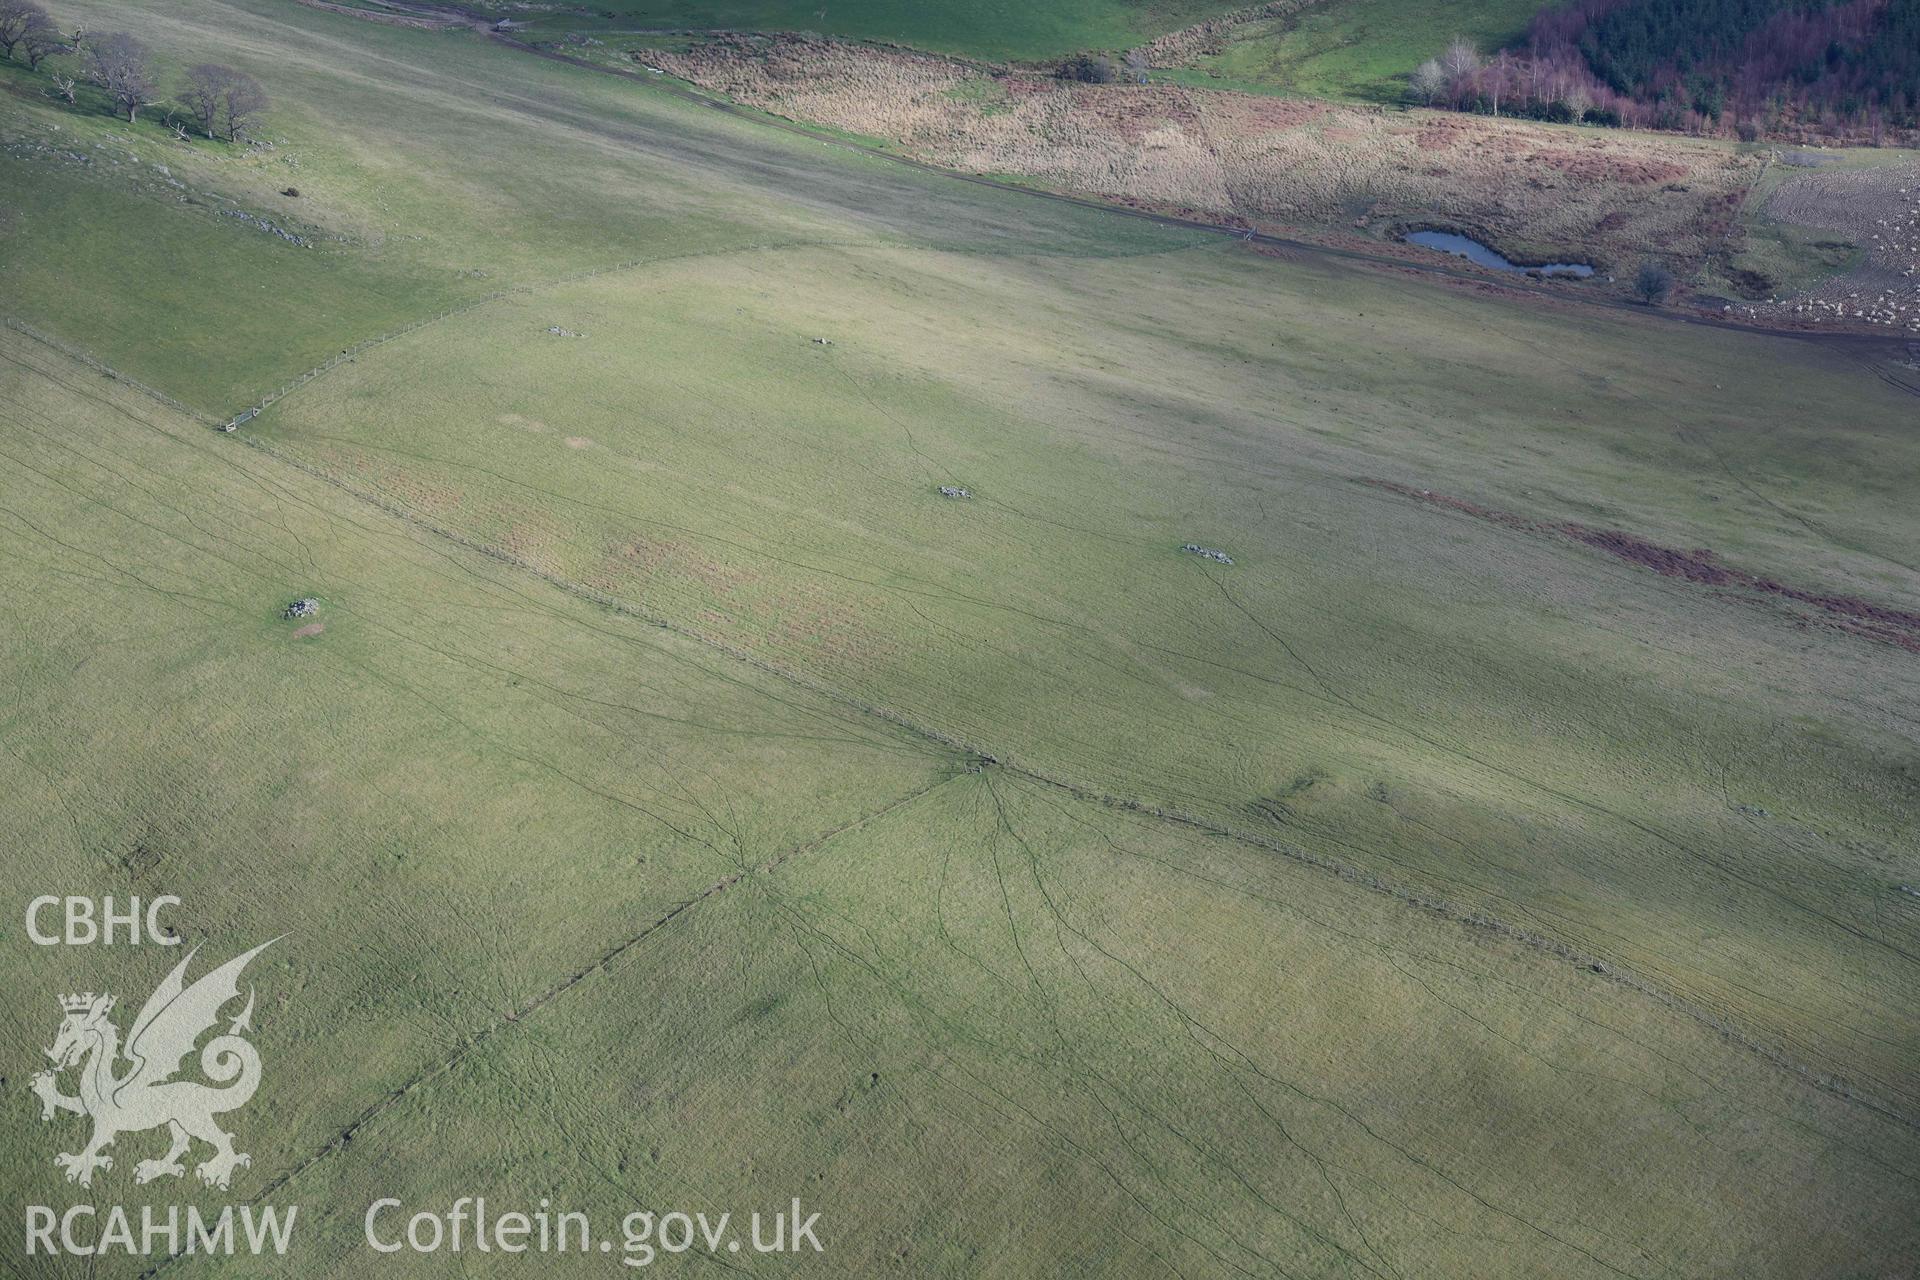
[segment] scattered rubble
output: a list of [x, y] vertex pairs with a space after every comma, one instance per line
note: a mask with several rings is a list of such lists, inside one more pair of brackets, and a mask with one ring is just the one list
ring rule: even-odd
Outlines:
[[545, 330], [548, 335], [574, 338], [585, 337], [584, 333], [575, 331], [558, 326], [550, 326]]
[[318, 599], [306, 597], [294, 601], [288, 604], [283, 611], [282, 615], [283, 619], [291, 620], [311, 617], [317, 614], [320, 606]]
[[834, 345], [830, 339], [823, 337], [816, 337], [811, 340], [817, 345], [828, 346]]
[[311, 241], [269, 220], [249, 213], [243, 210], [231, 208], [224, 208], [219, 211], [224, 216], [237, 219], [252, 227], [276, 236], [299, 247], [311, 247]]
[[[302, 232], [238, 208], [227, 194], [186, 183], [168, 163], [127, 150], [128, 140], [113, 136], [78, 145], [56, 125], [49, 125], [42, 134], [17, 134], [0, 125], [0, 153], [84, 175], [93, 181], [107, 182], [136, 193], [204, 211], [208, 214], [230, 217], [303, 248], [318, 247], [321, 243], [349, 245], [363, 243], [356, 237], [311, 226]], [[297, 194], [297, 188], [284, 188], [278, 193], [290, 197]], [[287, 163], [296, 168], [295, 157], [284, 156]], [[249, 139], [249, 148], [263, 145]]]
[[969, 489], [957, 486], [941, 485], [938, 490], [942, 496], [951, 499], [970, 499], [973, 495]]
[[1220, 550], [1204, 547], [1194, 543], [1187, 543], [1182, 546], [1181, 550], [1186, 553], [1202, 557], [1226, 565], [1232, 565], [1234, 562], [1231, 556]]

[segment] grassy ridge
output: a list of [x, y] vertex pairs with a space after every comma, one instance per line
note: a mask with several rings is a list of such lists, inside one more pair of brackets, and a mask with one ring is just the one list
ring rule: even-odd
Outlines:
[[[275, 86], [268, 151], [178, 142], [154, 119], [132, 128], [100, 111], [71, 111], [44, 100], [24, 68], [0, 63], [0, 72], [19, 92], [8, 133], [20, 142], [0, 154], [13, 233], [0, 241], [0, 269], [16, 282], [13, 306], [130, 372], [217, 414], [231, 411], [352, 344], [505, 288], [532, 285], [613, 263], [798, 243], [889, 238], [940, 187], [939, 221], [915, 228], [938, 245], [976, 252], [1018, 243], [1028, 251], [1097, 254], [1175, 247], [1196, 237], [1070, 210], [1036, 231], [1026, 226], [1026, 202], [984, 189], [965, 190], [817, 143], [783, 138], [682, 101], [530, 58], [466, 33], [441, 34], [363, 23], [287, 5], [215, 6], [223, 29], [210, 34], [200, 12], [144, 11], [137, 20], [173, 71], [210, 52]], [[125, 9], [71, 7], [96, 28], [134, 21]], [[276, 223], [310, 242], [302, 248], [226, 211]], [[174, 288], [170, 263], [194, 262], [200, 288]]]

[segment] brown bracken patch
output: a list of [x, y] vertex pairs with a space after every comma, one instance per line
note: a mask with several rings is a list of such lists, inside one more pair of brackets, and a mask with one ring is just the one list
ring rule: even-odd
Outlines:
[[1671, 181], [1686, 175], [1687, 168], [1670, 162], [1643, 158], [1604, 154], [1589, 150], [1585, 151], [1541, 151], [1529, 158], [1576, 177], [1591, 181], [1604, 181], [1629, 184], [1648, 184]]

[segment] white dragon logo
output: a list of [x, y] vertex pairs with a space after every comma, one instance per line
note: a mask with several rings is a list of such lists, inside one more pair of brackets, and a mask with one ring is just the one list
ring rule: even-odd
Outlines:
[[[172, 1144], [163, 1158], [140, 1161], [134, 1174], [137, 1184], [185, 1173], [183, 1158], [195, 1137], [215, 1148], [213, 1155], [195, 1169], [207, 1186], [228, 1189], [234, 1169], [250, 1164], [250, 1156], [234, 1151], [232, 1135], [222, 1130], [213, 1117], [240, 1108], [255, 1094], [261, 1075], [260, 1055], [241, 1033], [250, 1031], [254, 1000], [250, 989], [245, 1007], [199, 1053], [200, 1070], [220, 1087], [173, 1079], [201, 1036], [216, 1024], [222, 1007], [239, 996], [240, 971], [271, 942], [254, 948], [185, 986], [184, 975], [197, 947], [159, 985], [134, 1019], [124, 1053], [131, 1068], [116, 1076], [115, 1067], [122, 1056], [119, 1030], [107, 1016], [116, 1001], [111, 995], [88, 993], [61, 997], [64, 1019], [46, 1056], [56, 1065], [33, 1076], [30, 1088], [41, 1100], [43, 1122], [63, 1111], [91, 1117], [94, 1127], [90, 1141], [81, 1152], [58, 1154], [54, 1162], [71, 1182], [90, 1187], [96, 1170], [112, 1169], [113, 1159], [102, 1152], [121, 1134], [167, 1125]], [[61, 1094], [57, 1074], [78, 1067], [77, 1095]]]

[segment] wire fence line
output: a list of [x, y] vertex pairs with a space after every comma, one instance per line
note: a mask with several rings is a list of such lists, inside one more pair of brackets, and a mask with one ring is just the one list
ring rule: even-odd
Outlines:
[[11, 315], [0, 319], [5, 328], [14, 330], [105, 376], [118, 382], [194, 420], [212, 425], [219, 425], [219, 421], [204, 413], [190, 408], [176, 399], [100, 361], [83, 351], [46, 333]]

